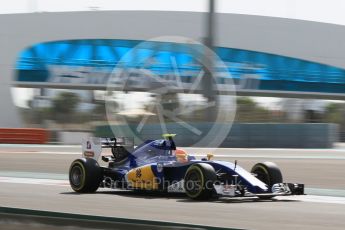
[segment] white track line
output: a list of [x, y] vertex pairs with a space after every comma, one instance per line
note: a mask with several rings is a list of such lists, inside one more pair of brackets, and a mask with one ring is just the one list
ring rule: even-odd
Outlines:
[[284, 200], [301, 201], [306, 202], [321, 203], [340, 204], [345, 205], [345, 197], [339, 197], [325, 196], [307, 195], [302, 195], [300, 196], [290, 196], [276, 197], [273, 199], [280, 200]]
[[[296, 156], [290, 155], [267, 155], [253, 154], [249, 155], [245, 154], [219, 154], [221, 155], [215, 154], [214, 157], [229, 158], [259, 158], [278, 159], [321, 159], [340, 160], [345, 160], [345, 156], [326, 156], [328, 155], [322, 156], [300, 156], [294, 155]], [[196, 154], [192, 156], [201, 156], [205, 157], [205, 155]]]
[[[0, 183], [5, 183], [26, 184], [40, 185], [55, 186], [70, 186], [68, 180], [64, 180], [42, 179], [29, 178], [7, 177], [0, 177]], [[283, 201], [286, 200], [298, 201], [307, 202], [321, 203], [340, 204], [345, 205], [345, 197], [320, 196], [312, 195], [302, 195], [298, 196], [283, 196], [274, 198], [274, 199]]]
[[34, 184], [39, 185], [58, 186], [69, 186], [69, 184], [68, 180], [63, 180], [45, 179], [27, 178], [9, 177], [0, 177], [0, 183], [7, 183], [26, 184]]
[[[320, 159], [339, 160], [345, 160], [345, 155], [343, 156], [332, 156], [326, 155], [322, 156], [309, 156], [287, 155], [262, 155], [258, 153], [259, 154], [217, 154], [213, 155], [216, 157], [225, 158], [257, 158], [278, 159]], [[82, 156], [80, 152], [73, 152], [51, 151], [5, 151], [7, 152], [0, 151], [0, 154], [42, 154], [63, 155], [78, 155]], [[206, 154], [191, 154], [191, 156], [200, 157], [206, 157]]]
[[52, 151], [0, 151], [0, 154], [45, 154], [62, 155], [81, 155], [81, 152], [72, 152]]

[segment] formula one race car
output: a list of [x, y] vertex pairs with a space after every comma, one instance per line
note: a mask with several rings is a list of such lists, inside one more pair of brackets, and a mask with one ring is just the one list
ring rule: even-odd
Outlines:
[[[213, 154], [208, 154], [206, 158], [199, 160], [187, 154], [184, 150], [176, 148], [173, 134], [166, 134], [162, 140], [148, 140], [135, 148], [133, 138], [89, 138], [83, 142], [83, 157], [72, 162], [69, 171], [69, 181], [73, 190], [80, 193], [86, 193], [95, 192], [99, 187], [142, 191], [146, 190], [170, 193], [184, 193], [192, 199], [203, 200], [221, 196], [234, 197], [257, 197], [265, 199], [283, 195], [304, 195], [304, 184], [283, 183], [282, 175], [277, 165], [271, 162], [267, 162], [255, 164], [250, 173], [235, 163], [211, 160]], [[110, 148], [112, 155], [107, 156], [101, 153], [103, 148]], [[102, 168], [97, 161], [100, 156], [108, 166]]]

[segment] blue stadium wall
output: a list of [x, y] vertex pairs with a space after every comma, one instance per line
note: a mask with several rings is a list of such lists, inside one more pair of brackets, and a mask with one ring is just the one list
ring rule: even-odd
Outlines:
[[[261, 52], [240, 49], [221, 47], [216, 47], [215, 52], [227, 66], [235, 83], [241, 80], [245, 75], [255, 75], [260, 79], [259, 90], [286, 91], [328, 93], [345, 94], [345, 70], [332, 66], [289, 57]], [[20, 82], [46, 82], [49, 78], [48, 65], [58, 65], [81, 66], [106, 69], [111, 72], [121, 58], [131, 49], [142, 42], [137, 40], [120, 40], [98, 39], [93, 39], [89, 40], [72, 40], [60, 41], [37, 44], [22, 51], [19, 56], [16, 63], [16, 80]], [[183, 72], [191, 59], [187, 51], [189, 46], [178, 43], [179, 49], [175, 52], [168, 47], [175, 47], [177, 44], [165, 42], [166, 50], [157, 51], [156, 59], [160, 62], [150, 69], [160, 75], [174, 70], [170, 60], [171, 55], [175, 57], [181, 73]], [[147, 49], [142, 49], [137, 54], [139, 57], [128, 62], [129, 67], [135, 67], [140, 66], [140, 61], [151, 54], [150, 47], [156, 47], [155, 42], [150, 42]], [[183, 76], [186, 80], [188, 76]]]

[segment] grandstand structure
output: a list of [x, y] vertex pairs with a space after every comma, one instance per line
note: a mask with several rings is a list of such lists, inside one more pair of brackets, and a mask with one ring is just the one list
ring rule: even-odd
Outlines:
[[[189, 44], [178, 44], [170, 42], [148, 42], [136, 40], [98, 39], [82, 40], [69, 40], [40, 43], [22, 51], [17, 60], [16, 68], [17, 72], [15, 85], [25, 87], [35, 87], [105, 89], [111, 72], [122, 62], [119, 66], [131, 69], [142, 68], [143, 63], [154, 55], [155, 61], [149, 66], [144, 69], [151, 71], [158, 76], [164, 77], [173, 75], [175, 71], [175, 64], [182, 81], [186, 83], [191, 82], [191, 78], [196, 77], [203, 67], [193, 59]], [[226, 65], [226, 69], [230, 74], [227, 78], [231, 77], [237, 86], [238, 95], [247, 95], [258, 96], [264, 94], [282, 94], [306, 97], [342, 97], [334, 94], [345, 94], [345, 70], [334, 66], [273, 54], [249, 50], [221, 47], [215, 47], [215, 52]], [[126, 54], [138, 45], [144, 43], [146, 47], [140, 47], [133, 56], [124, 60]], [[138, 80], [138, 89], [147, 90]], [[222, 79], [219, 83], [224, 85], [227, 79]], [[171, 62], [171, 57], [176, 58], [176, 63]]]
[[[170, 75], [173, 71], [169, 57], [175, 56], [182, 81], [187, 89], [191, 78], [195, 77], [201, 67], [192, 61], [188, 47], [191, 45], [181, 43], [177, 44], [169, 40], [162, 42], [151, 40], [147, 48], [139, 50], [131, 60], [123, 60], [124, 55], [135, 46], [149, 39], [164, 36], [181, 36], [200, 41], [204, 35], [203, 21], [204, 13], [183, 12], [135, 11], [94, 11], [86, 12], [35, 13], [23, 14], [0, 15], [2, 36], [0, 38], [1, 50], [0, 55], [1, 77], [1, 105], [4, 110], [0, 115], [0, 123], [2, 127], [21, 127], [21, 122], [12, 101], [10, 87], [44, 88], [105, 89], [109, 74], [121, 60], [128, 68], [136, 68], [142, 59], [155, 52], [155, 61], [148, 69], [163, 78]], [[345, 33], [345, 26], [314, 22], [270, 17], [227, 14], [218, 14], [216, 22], [217, 26], [217, 37], [214, 50], [224, 63], [236, 85], [236, 95], [291, 97], [333, 99], [345, 99], [345, 47], [342, 43]], [[145, 86], [130, 89], [129, 90], [145, 90]], [[218, 84], [226, 84], [226, 79], [221, 79]]]

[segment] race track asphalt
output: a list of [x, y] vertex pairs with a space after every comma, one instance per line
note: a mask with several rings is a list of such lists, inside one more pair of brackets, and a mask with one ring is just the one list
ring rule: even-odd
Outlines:
[[[286, 181], [305, 183], [307, 188], [323, 191], [322, 196], [314, 195], [287, 197], [282, 197], [272, 201], [261, 201], [257, 199], [225, 199], [203, 202], [192, 201], [183, 196], [151, 194], [144, 195], [132, 192], [101, 190], [94, 194], [75, 194], [70, 188], [66, 179], [70, 162], [79, 156], [80, 148], [75, 146], [57, 147], [50, 147], [4, 146], [0, 146], [0, 206], [94, 215], [103, 216], [157, 220], [249, 229], [344, 229], [345, 223], [345, 155], [345, 149], [318, 150], [258, 149], [220, 149], [216, 151], [209, 149], [185, 149], [199, 157], [209, 152], [215, 152], [215, 159], [233, 161], [238, 159], [238, 164], [249, 170], [254, 163], [268, 160], [276, 162], [282, 170]], [[331, 191], [337, 191], [340, 196], [332, 196]], [[45, 180], [52, 181], [45, 184]], [[12, 181], [7, 179], [13, 177]], [[47, 178], [41, 180], [37, 178]]]

